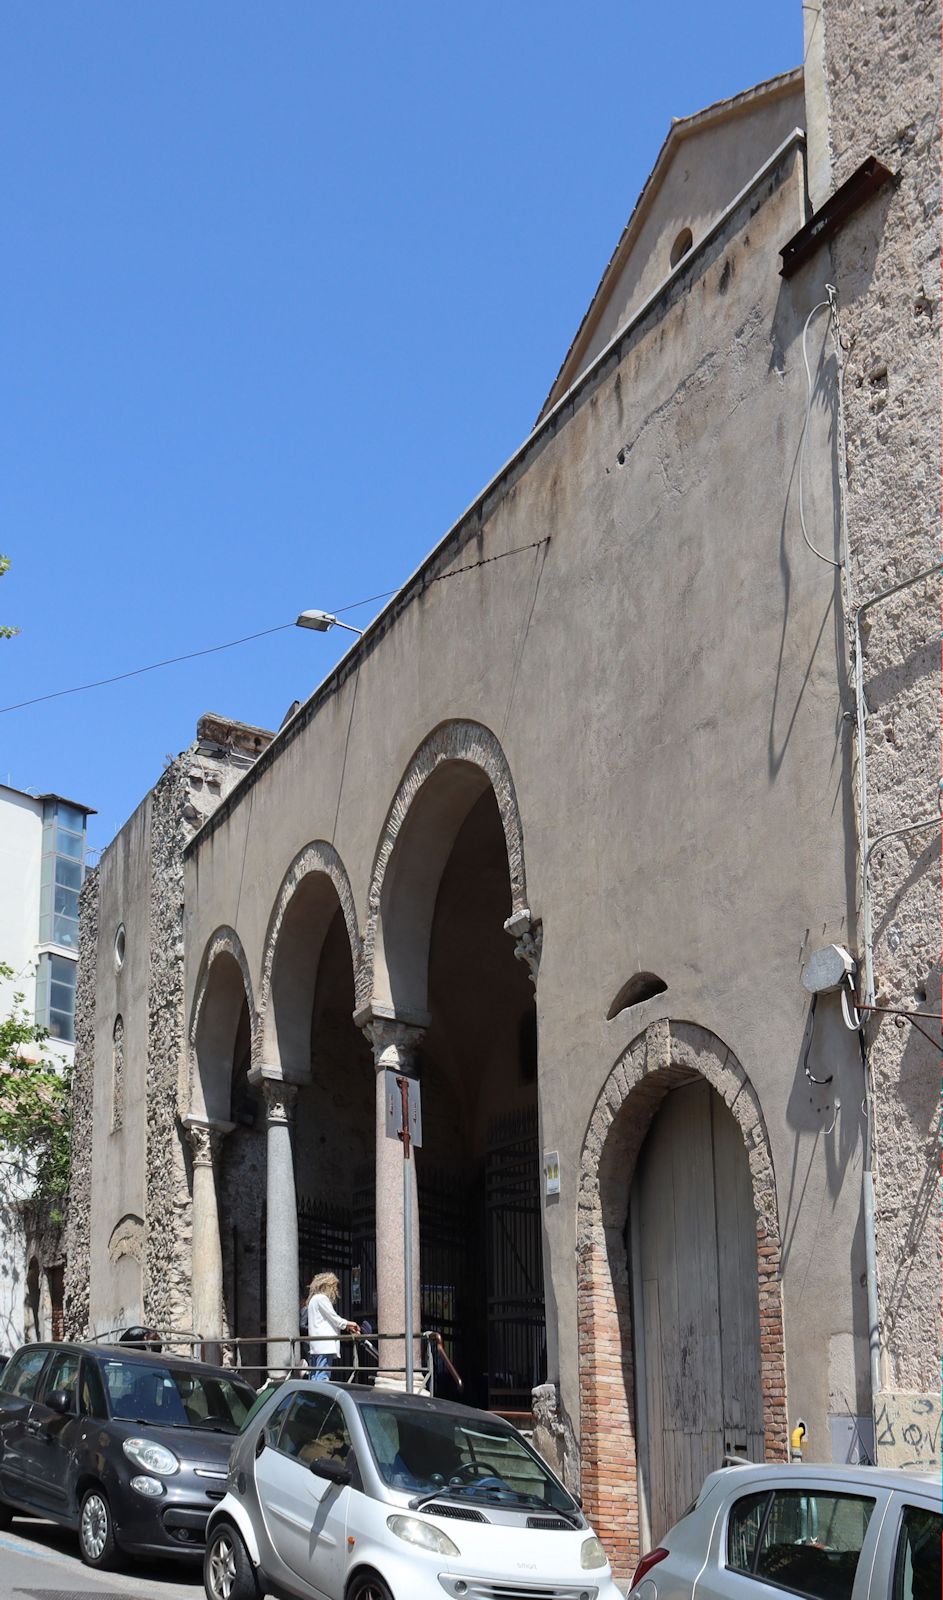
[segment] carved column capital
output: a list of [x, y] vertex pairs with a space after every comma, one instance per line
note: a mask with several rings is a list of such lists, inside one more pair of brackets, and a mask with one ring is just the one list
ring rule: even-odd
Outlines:
[[515, 940], [514, 951], [515, 958], [522, 961], [527, 965], [531, 982], [536, 987], [538, 972], [542, 950], [543, 934], [542, 920], [533, 918], [529, 909], [525, 908], [510, 917], [504, 924], [505, 931]]
[[262, 1090], [265, 1108], [266, 1121], [268, 1125], [282, 1124], [290, 1125], [294, 1119], [298, 1090], [296, 1086], [281, 1080], [267, 1078], [262, 1080]]
[[418, 1049], [425, 1035], [425, 1029], [414, 1024], [373, 1016], [361, 1026], [373, 1050], [375, 1069], [379, 1073], [390, 1069], [406, 1076], [418, 1076], [416, 1058]]
[[191, 1150], [193, 1166], [213, 1167], [218, 1158], [224, 1138], [232, 1129], [235, 1124], [229, 1123], [212, 1124], [208, 1122], [188, 1119], [184, 1125]]

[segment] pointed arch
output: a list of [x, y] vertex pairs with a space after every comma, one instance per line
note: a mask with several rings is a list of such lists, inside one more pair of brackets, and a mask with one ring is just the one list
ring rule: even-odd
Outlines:
[[505, 838], [511, 893], [512, 917], [528, 913], [521, 814], [510, 768], [498, 739], [487, 727], [473, 721], [457, 720], [439, 725], [415, 752], [401, 780], [384, 825], [371, 876], [362, 959], [357, 989], [358, 1005], [372, 1003], [406, 1018], [426, 1012], [429, 939], [436, 894], [444, 865], [461, 826], [471, 808], [489, 786], [493, 791]]

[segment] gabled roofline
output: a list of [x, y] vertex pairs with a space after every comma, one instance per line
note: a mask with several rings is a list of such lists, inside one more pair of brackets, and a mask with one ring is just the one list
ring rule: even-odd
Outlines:
[[801, 66], [748, 88], [732, 97], [718, 101], [686, 117], [672, 118], [670, 127], [656, 160], [596, 289], [537, 418], [538, 423], [578, 374], [573, 369], [584, 356], [586, 347], [599, 321], [606, 292], [621, 270], [661, 187], [669, 166], [683, 141], [708, 126], [719, 125], [749, 111], [758, 100], [774, 101], [792, 92], [804, 80]]
[[515, 473], [524, 469], [527, 457], [554, 433], [555, 427], [565, 425], [580, 399], [613, 356], [617, 354], [760, 185], [770, 177], [793, 149], [805, 149], [805, 130], [794, 128], [709, 226], [693, 246], [574, 380], [436, 545], [295, 713], [274, 735], [271, 742], [183, 848], [184, 861], [194, 857], [233, 812], [261, 776], [312, 720], [321, 706], [343, 685], [416, 597], [422, 594], [438, 563], [457, 554], [483, 523], [487, 503], [504, 489]]

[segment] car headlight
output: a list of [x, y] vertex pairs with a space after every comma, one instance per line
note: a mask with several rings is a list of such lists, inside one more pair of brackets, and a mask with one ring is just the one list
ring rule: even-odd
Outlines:
[[154, 1498], [161, 1496], [164, 1491], [164, 1485], [156, 1478], [142, 1475], [133, 1477], [130, 1481], [132, 1489], [144, 1496]]
[[159, 1443], [140, 1438], [130, 1438], [123, 1441], [123, 1450], [126, 1456], [134, 1465], [143, 1468], [146, 1472], [166, 1476], [176, 1473], [179, 1467], [178, 1458], [167, 1448]]
[[580, 1556], [581, 1567], [585, 1570], [598, 1568], [607, 1565], [607, 1559], [605, 1550], [597, 1537], [591, 1536], [584, 1541], [581, 1547]]
[[458, 1557], [460, 1553], [459, 1549], [447, 1535], [432, 1524], [418, 1518], [402, 1515], [392, 1515], [387, 1518], [387, 1526], [396, 1536], [417, 1547], [448, 1557]]

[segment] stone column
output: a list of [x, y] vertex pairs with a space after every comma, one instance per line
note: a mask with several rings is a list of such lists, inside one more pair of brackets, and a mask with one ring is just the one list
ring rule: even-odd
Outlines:
[[[416, 1054], [425, 1029], [392, 1019], [372, 1018], [363, 1029], [373, 1048], [376, 1074], [376, 1265], [379, 1332], [403, 1332], [406, 1319], [404, 1269], [403, 1152], [401, 1143], [386, 1136], [385, 1075], [388, 1069], [409, 1077], [418, 1077]], [[413, 1328], [420, 1332], [420, 1239], [416, 1159], [413, 1151], [412, 1216]], [[380, 1348], [381, 1366], [405, 1367], [405, 1350], [402, 1342], [384, 1340]]]
[[292, 1133], [297, 1087], [282, 1080], [263, 1077], [262, 1084], [266, 1118], [266, 1306], [268, 1339], [281, 1341], [268, 1344], [266, 1360], [270, 1373], [284, 1375], [291, 1366], [291, 1339], [299, 1334], [299, 1258], [298, 1223]]
[[[194, 1330], [208, 1343], [218, 1345], [223, 1336], [223, 1275], [216, 1174], [216, 1165], [223, 1138], [233, 1129], [233, 1123], [212, 1123], [205, 1119], [187, 1118], [185, 1124], [192, 1152], [192, 1312]], [[208, 1352], [205, 1358], [210, 1359], [213, 1352]]]

